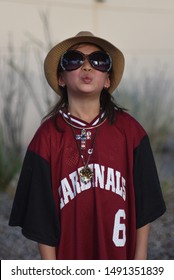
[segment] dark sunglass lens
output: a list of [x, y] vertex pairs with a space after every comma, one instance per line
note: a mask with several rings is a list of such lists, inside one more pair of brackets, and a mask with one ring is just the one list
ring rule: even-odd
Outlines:
[[75, 51], [67, 51], [63, 56], [61, 60], [61, 68], [62, 66], [63, 70], [68, 71], [72, 71], [78, 69], [83, 63], [83, 57], [79, 52]]
[[107, 53], [103, 52], [98, 51], [100, 52], [95, 52], [90, 55], [89, 58], [91, 63], [94, 68], [100, 71], [105, 72], [109, 71], [111, 68], [112, 64], [110, 56]]

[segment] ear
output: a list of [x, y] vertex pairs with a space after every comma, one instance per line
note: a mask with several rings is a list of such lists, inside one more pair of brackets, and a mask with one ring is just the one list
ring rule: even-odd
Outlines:
[[59, 76], [58, 83], [60, 87], [65, 87], [65, 83], [63, 75], [62, 74]]
[[104, 88], [109, 88], [110, 86], [110, 78], [108, 73], [104, 84]]

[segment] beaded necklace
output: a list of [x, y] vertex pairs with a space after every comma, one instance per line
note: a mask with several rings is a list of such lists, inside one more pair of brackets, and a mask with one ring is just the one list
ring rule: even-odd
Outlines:
[[[63, 118], [71, 127], [77, 146], [79, 154], [83, 164], [83, 166], [80, 170], [79, 173], [80, 179], [82, 183], [87, 184], [93, 177], [94, 176], [93, 171], [89, 166], [89, 162], [92, 154], [93, 154], [95, 142], [96, 142], [96, 138], [98, 131], [99, 127], [107, 120], [105, 118], [102, 122], [101, 120], [102, 118], [102, 114], [101, 114], [99, 122], [99, 124], [93, 127], [86, 128], [89, 129], [94, 129], [95, 127], [95, 132], [92, 140], [92, 144], [90, 149], [88, 149], [88, 157], [86, 161], [85, 162], [84, 156], [81, 151], [82, 150], [84, 150], [86, 145], [85, 145], [87, 137], [87, 133], [85, 128], [76, 126], [71, 122], [70, 113], [68, 113], [68, 120], [65, 119], [63, 115]], [[75, 133], [75, 128], [80, 129], [81, 129], [81, 135], [78, 135], [78, 138], [77, 137]], [[80, 137], [81, 143], [81, 147], [77, 140]]]

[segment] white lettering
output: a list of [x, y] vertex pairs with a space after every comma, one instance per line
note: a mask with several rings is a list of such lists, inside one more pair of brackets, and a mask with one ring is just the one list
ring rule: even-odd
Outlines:
[[104, 177], [105, 167], [103, 166], [98, 165], [100, 164], [94, 164], [95, 174], [95, 187], [99, 187], [103, 189], [104, 189]]
[[126, 199], [126, 187], [125, 189], [126, 184], [126, 180], [122, 177], [122, 195], [124, 202]]
[[58, 189], [58, 191], [60, 199], [60, 209], [61, 209], [65, 206], [62, 196], [62, 190], [61, 185]]
[[81, 192], [79, 180], [78, 182], [78, 175], [77, 171], [74, 172], [69, 175], [69, 176], [72, 183], [73, 188], [74, 192], [74, 195], [76, 195], [76, 194]]
[[66, 178], [61, 181], [62, 191], [64, 199], [64, 203], [67, 204], [69, 201], [70, 198], [72, 200], [74, 197], [74, 195], [71, 188], [70, 184], [69, 184], [67, 179]]
[[121, 173], [117, 171], [116, 172], [116, 193], [121, 196], [122, 196], [122, 190], [120, 184]]
[[107, 182], [105, 188], [107, 190], [112, 190], [110, 191], [115, 192], [115, 182], [114, 169], [110, 168], [108, 168], [107, 177]]
[[79, 174], [80, 168], [76, 171], [75, 171], [70, 174], [69, 173], [69, 178], [65, 178], [61, 180], [61, 184], [58, 190], [59, 195], [60, 199], [60, 209], [61, 209], [68, 203], [75, 198], [76, 195], [80, 195], [81, 192], [89, 189], [92, 187], [97, 187], [101, 189], [105, 189], [106, 191], [110, 191], [118, 195], [123, 198], [124, 202], [126, 199], [126, 180], [122, 177], [120, 172], [109, 167], [107, 168], [104, 166], [97, 164], [90, 164], [89, 166], [92, 170], [94, 174], [94, 179], [90, 181], [86, 184], [80, 182]]

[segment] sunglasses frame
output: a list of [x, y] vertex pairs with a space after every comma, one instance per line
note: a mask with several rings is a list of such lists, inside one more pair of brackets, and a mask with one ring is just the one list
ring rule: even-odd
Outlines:
[[[64, 71], [68, 71], [68, 72], [76, 70], [80, 68], [84, 63], [86, 59], [87, 59], [91, 66], [96, 70], [97, 70], [101, 72], [109, 72], [111, 70], [112, 66], [112, 59], [110, 55], [106, 52], [101, 50], [102, 51], [95, 51], [87, 55], [77, 50], [69, 50], [67, 51], [61, 56], [60, 65], [63, 70]], [[64, 68], [63, 62], [64, 56], [68, 53], [70, 52], [77, 53], [81, 55], [83, 59], [83, 63], [78, 65], [75, 69], [73, 69], [67, 70], [65, 66]], [[110, 63], [110, 64], [109, 68], [105, 71], [99, 69], [94, 65], [93, 64], [91, 59], [90, 58], [91, 56], [95, 54], [99, 53], [104, 54], [108, 56]]]

